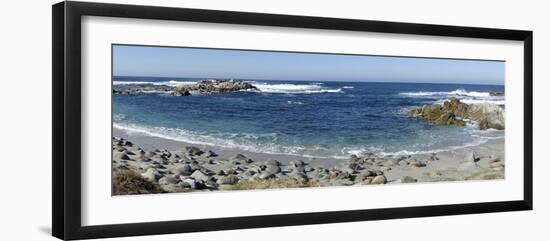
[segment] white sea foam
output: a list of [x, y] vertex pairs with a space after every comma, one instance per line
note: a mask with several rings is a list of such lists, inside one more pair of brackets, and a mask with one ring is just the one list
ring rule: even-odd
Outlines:
[[304, 84], [273, 84], [262, 82], [250, 82], [255, 86], [262, 92], [267, 93], [273, 93], [296, 94], [304, 94], [327, 93], [338, 93], [342, 92], [342, 88], [329, 88], [323, 87], [320, 83]]
[[287, 101], [287, 104], [294, 105], [303, 105], [303, 102], [297, 101]]
[[489, 92], [467, 91], [463, 89], [458, 89], [453, 91], [447, 92], [407, 92], [399, 93], [400, 96], [424, 98], [437, 99], [434, 103], [441, 104], [446, 101], [449, 97], [453, 97], [458, 98], [461, 102], [469, 104], [489, 103], [493, 103], [499, 105], [505, 105], [505, 100], [504, 96], [491, 96]]
[[480, 97], [489, 97], [491, 93], [487, 92], [467, 91], [463, 89], [458, 89], [453, 91], [447, 92], [407, 92], [399, 93], [399, 95], [406, 96], [448, 96], [452, 95], [459, 96]]
[[178, 86], [195, 84], [198, 82], [194, 81], [179, 81], [172, 80], [168, 81], [155, 82], [149, 81], [113, 81], [113, 85], [137, 85], [144, 84], [159, 85], [174, 86]]
[[505, 100], [500, 100], [482, 99], [461, 99], [460, 101], [467, 104], [473, 104], [488, 103], [492, 103], [498, 105], [505, 105]]
[[391, 156], [402, 155], [410, 155], [427, 154], [436, 153], [446, 151], [450, 151], [464, 148], [469, 147], [477, 146], [485, 143], [489, 140], [486, 138], [481, 138], [474, 141], [460, 145], [454, 146], [450, 146], [446, 148], [428, 150], [416, 151], [403, 150], [394, 152], [379, 152], [376, 154], [382, 156], [386, 156], [393, 155]]

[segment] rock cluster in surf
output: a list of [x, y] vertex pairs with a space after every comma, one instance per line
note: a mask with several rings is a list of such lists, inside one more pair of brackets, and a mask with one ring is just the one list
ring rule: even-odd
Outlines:
[[124, 86], [119, 86], [113, 89], [113, 94], [132, 95], [156, 92], [161, 92], [166, 93], [172, 96], [187, 96], [193, 93], [215, 93], [232, 92], [244, 90], [258, 90], [255, 86], [245, 81], [235, 80], [219, 80], [213, 79], [211, 80], [203, 80], [193, 84], [187, 84], [179, 86], [158, 85], [150, 84], [140, 84]]
[[407, 115], [417, 117], [429, 122], [440, 125], [451, 125], [464, 126], [469, 121], [474, 121], [478, 123], [481, 130], [492, 128], [499, 130], [503, 130], [505, 127], [505, 123], [504, 119], [505, 113], [504, 109], [500, 106], [492, 103], [468, 104], [460, 102], [457, 98], [452, 97], [442, 104], [434, 103], [436, 104], [425, 105], [420, 108], [412, 108]]

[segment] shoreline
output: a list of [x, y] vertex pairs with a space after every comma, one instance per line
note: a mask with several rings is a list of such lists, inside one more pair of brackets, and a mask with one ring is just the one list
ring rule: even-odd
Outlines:
[[[359, 156], [351, 155], [349, 159], [320, 158], [311, 158], [293, 155], [259, 153], [206, 145], [192, 144], [153, 136], [143, 133], [133, 132], [113, 127], [113, 150], [113, 171], [133, 169], [144, 178], [159, 186], [167, 192], [173, 192], [256, 189], [319, 186], [330, 186], [404, 183], [504, 179], [504, 139], [490, 139], [480, 145], [424, 154], [378, 156], [374, 153], [365, 153]], [[181, 169], [189, 170], [182, 174]], [[121, 194], [139, 194], [130, 192]], [[130, 141], [130, 146], [124, 145]]]
[[[194, 146], [204, 150], [210, 150], [217, 153], [219, 158], [229, 159], [236, 154], [243, 154], [254, 160], [263, 160], [274, 159], [287, 162], [300, 159], [309, 162], [314, 166], [321, 166], [327, 168], [339, 163], [347, 161], [348, 157], [344, 158], [328, 157], [317, 157], [289, 154], [266, 153], [260, 152], [255, 152], [233, 148], [202, 144], [198, 144], [184, 141], [155, 136], [137, 131], [122, 129], [117, 127], [113, 127], [113, 137], [121, 137], [131, 141], [145, 149], [154, 149], [167, 150], [173, 152], [179, 151], [185, 146]], [[493, 150], [495, 144], [504, 145], [504, 138], [500, 139], [489, 139], [485, 142], [480, 144], [468, 144], [446, 150], [426, 151], [411, 154], [407, 153], [401, 154], [382, 154], [374, 152], [372, 153], [380, 158], [398, 156], [410, 156], [422, 158], [428, 158], [433, 153], [462, 153], [467, 150], [474, 151], [479, 151], [489, 144]]]

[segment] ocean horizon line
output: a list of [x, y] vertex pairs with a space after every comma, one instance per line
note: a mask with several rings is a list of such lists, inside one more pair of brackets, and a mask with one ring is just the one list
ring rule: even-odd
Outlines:
[[395, 81], [381, 81], [359, 80], [322, 80], [284, 79], [255, 79], [245, 78], [207, 77], [184, 77], [162, 76], [145, 76], [123, 75], [112, 75], [112, 82], [116, 78], [152, 78], [175, 79], [222, 79], [227, 80], [234, 79], [232, 80], [255, 81], [264, 81], [269, 82], [280, 81], [313, 82], [328, 82], [351, 83], [372, 83], [395, 84], [439, 84], [443, 85], [447, 84], [464, 85], [479, 85], [500, 86], [504, 86], [504, 83], [500, 84], [494, 83], [470, 83], [448, 82], [417, 82]]

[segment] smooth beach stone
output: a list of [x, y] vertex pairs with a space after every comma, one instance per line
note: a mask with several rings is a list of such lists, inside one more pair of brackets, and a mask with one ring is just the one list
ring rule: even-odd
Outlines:
[[265, 162], [265, 165], [267, 165], [280, 166], [281, 164], [279, 161], [272, 159], [268, 160]]
[[259, 172], [257, 171], [252, 170], [248, 170], [244, 172], [243, 171], [243, 175], [250, 176], [252, 176], [256, 174], [257, 173]]
[[123, 160], [130, 160], [129, 156], [123, 153], [115, 153], [115, 158]]
[[207, 181], [210, 179], [210, 176], [206, 175], [206, 174], [199, 170], [197, 170], [193, 172], [190, 177], [191, 177], [197, 180], [201, 180], [206, 182]]
[[386, 166], [394, 166], [398, 165], [399, 160], [395, 159], [391, 159], [387, 161], [383, 164]]
[[414, 183], [418, 182], [418, 180], [409, 176], [405, 176], [399, 180], [401, 181], [399, 182], [404, 183]]
[[297, 167], [301, 167], [307, 164], [303, 163], [305, 162], [301, 160], [292, 160], [294, 161], [290, 161], [289, 164], [292, 166]]
[[234, 166], [236, 167], [232, 167], [232, 171], [233, 169], [236, 173], [240, 173], [245, 171], [245, 169], [243, 167], [239, 166]]
[[167, 192], [173, 193], [177, 192], [181, 192], [185, 190], [187, 185], [183, 185], [180, 183], [172, 183], [168, 184], [165, 184], [161, 185], [161, 188]]
[[213, 179], [209, 180], [205, 182], [204, 183], [206, 187], [206, 188], [213, 189], [217, 189], [218, 185], [215, 180], [211, 180]]
[[376, 173], [372, 171], [368, 170], [363, 171], [360, 175], [360, 176], [365, 177], [374, 176], [372, 177], [376, 176]]
[[371, 184], [385, 184], [387, 182], [387, 178], [383, 175], [379, 175], [379, 176], [374, 177], [370, 183]]
[[410, 161], [409, 164], [410, 165], [416, 167], [425, 167], [426, 165], [426, 164], [418, 160], [412, 160], [414, 161]]
[[216, 183], [222, 185], [226, 185], [224, 184], [231, 185], [236, 184], [239, 180], [240, 179], [233, 175], [229, 175], [227, 176], [223, 176], [219, 177]]
[[267, 165], [264, 171], [262, 172], [273, 173], [271, 174], [276, 174], [280, 172], [281, 172], [281, 168], [279, 166], [273, 165]]
[[196, 156], [200, 155], [204, 153], [202, 150], [197, 147], [193, 146], [185, 146], [184, 149], [184, 153], [187, 153], [188, 155], [192, 155]]
[[217, 171], [216, 174], [217, 175], [221, 176], [225, 176], [226, 174], [224, 170], [221, 169]]
[[[182, 184], [184, 185], [187, 184], [188, 185], [190, 189], [204, 189], [206, 186], [202, 180], [196, 180], [189, 178], [182, 180]], [[184, 182], [185, 184], [183, 184]]]
[[202, 166], [199, 170], [203, 173], [207, 175], [208, 176], [216, 175], [215, 174], [215, 172], [207, 168], [203, 167]]
[[290, 179], [291, 178], [297, 180], [297, 181], [306, 182], [310, 179], [308, 177], [305, 173], [301, 172], [293, 171], [288, 175]]
[[409, 165], [409, 162], [405, 160], [402, 160], [398, 162], [399, 167], [400, 166], [404, 166]]
[[258, 178], [263, 180], [275, 178], [276, 177], [275, 174], [271, 173], [263, 172], [259, 174]]
[[148, 180], [153, 182], [157, 182], [161, 177], [161, 175], [156, 169], [152, 168], [148, 168], [145, 172], [141, 174], [142, 176], [143, 177]]
[[121, 146], [118, 146], [118, 145], [114, 147], [114, 150], [121, 152], [125, 151], [127, 149]]
[[235, 175], [239, 173], [237, 171], [233, 169], [231, 169], [223, 171], [228, 175]]
[[172, 163], [178, 163], [180, 159], [181, 158], [177, 155], [171, 155], [168, 159], [169, 162]]
[[150, 162], [151, 160], [151, 159], [145, 156], [138, 156], [136, 159], [136, 161], [143, 162]]
[[173, 171], [175, 174], [179, 174], [187, 176], [191, 175], [195, 170], [191, 165], [187, 164], [180, 165], [182, 164], [180, 164], [179, 166], [175, 166], [173, 169]]
[[244, 155], [242, 154], [238, 154], [234, 155], [231, 159], [233, 161], [235, 161], [245, 163], [252, 163], [253, 161]]
[[295, 166], [293, 169], [293, 171], [304, 172], [305, 172], [305, 167], [303, 166]]
[[[341, 171], [345, 173], [354, 174], [358, 172], [359, 171], [346, 167], [342, 168]], [[305, 173], [305, 169], [303, 169], [304, 171]]]
[[211, 150], [209, 150], [204, 154], [208, 157], [216, 157], [219, 155], [217, 154]]
[[145, 152], [144, 156], [149, 157], [149, 158], [153, 157], [157, 155], [155, 152], [154, 152], [149, 151]]
[[161, 178], [158, 181], [159, 184], [162, 185], [175, 184], [179, 182], [178, 179], [175, 178], [171, 176], [165, 176]]
[[161, 156], [154, 156], [156, 157], [152, 157], [151, 160], [157, 163], [163, 164], [167, 164], [168, 163], [167, 159]]

